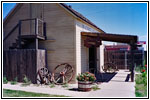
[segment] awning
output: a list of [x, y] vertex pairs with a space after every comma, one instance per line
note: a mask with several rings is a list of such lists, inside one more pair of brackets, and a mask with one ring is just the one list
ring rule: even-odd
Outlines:
[[81, 32], [82, 37], [83, 36], [94, 37], [99, 37], [102, 41], [106, 41], [117, 42], [124, 43], [133, 44], [134, 45], [135, 43], [135, 46], [138, 40], [138, 37], [134, 35], [127, 35], [117, 34], [103, 33], [88, 32]]

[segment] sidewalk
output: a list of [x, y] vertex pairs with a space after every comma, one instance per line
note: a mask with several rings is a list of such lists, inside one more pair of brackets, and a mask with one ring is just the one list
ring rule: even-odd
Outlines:
[[135, 83], [133, 82], [125, 82], [126, 76], [130, 73], [127, 71], [123, 70], [119, 70], [119, 72], [107, 83], [98, 84], [100, 85], [98, 86], [102, 89], [96, 91], [84, 92], [70, 90], [68, 90], [72, 88], [76, 88], [79, 86], [76, 84], [70, 84], [68, 88], [69, 88], [69, 89], [61, 87], [62, 86], [57, 86], [53, 88], [51, 88], [48, 86], [37, 86], [33, 85], [25, 87], [20, 86], [19, 84], [17, 85], [3, 84], [3, 88], [5, 89], [20, 90], [30, 92], [42, 93], [49, 94], [62, 95], [76, 97], [106, 97], [106, 98], [109, 97], [122, 97], [126, 98], [131, 97], [129, 98], [134, 97], [135, 97], [135, 89], [134, 87]]

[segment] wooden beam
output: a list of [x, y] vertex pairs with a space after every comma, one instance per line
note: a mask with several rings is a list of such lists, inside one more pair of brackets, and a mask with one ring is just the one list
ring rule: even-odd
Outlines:
[[99, 36], [102, 41], [108, 41], [115, 42], [126, 43], [130, 44], [131, 42], [131, 41], [135, 43], [137, 43], [138, 37], [134, 35], [125, 35], [117, 34], [103, 33], [88, 32], [81, 32], [81, 35], [84, 36], [96, 37]]

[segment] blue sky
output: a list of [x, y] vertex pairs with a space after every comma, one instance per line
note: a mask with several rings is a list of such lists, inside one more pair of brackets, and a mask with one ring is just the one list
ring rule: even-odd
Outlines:
[[[67, 3], [67, 5], [71, 5], [73, 9], [74, 9], [79, 12], [90, 20], [103, 30], [108, 33], [122, 34], [133, 35], [138, 35], [140, 41], [146, 41], [147, 35], [147, 4], [145, 3]], [[6, 3], [8, 4], [3, 4], [3, 16], [4, 18], [13, 7], [14, 7], [15, 3]]]

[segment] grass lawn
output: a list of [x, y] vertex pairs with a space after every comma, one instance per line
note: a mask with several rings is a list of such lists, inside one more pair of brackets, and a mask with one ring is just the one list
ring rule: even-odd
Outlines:
[[66, 97], [68, 96], [60, 95], [54, 95], [46, 94], [38, 93], [28, 92], [15, 90], [3, 89], [3, 97]]

